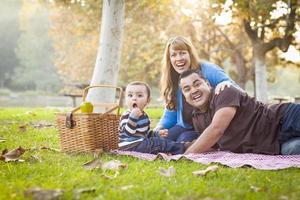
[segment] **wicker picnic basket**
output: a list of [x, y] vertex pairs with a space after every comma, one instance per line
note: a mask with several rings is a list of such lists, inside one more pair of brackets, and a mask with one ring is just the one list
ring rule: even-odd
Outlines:
[[[71, 112], [67, 113], [60, 113], [56, 115], [56, 121], [59, 132], [59, 136], [60, 140], [61, 148], [63, 152], [72, 152], [76, 153], [85, 152], [92, 152], [98, 149], [102, 149], [106, 151], [118, 148], [118, 129], [120, 117], [120, 104], [122, 96], [122, 88], [118, 87], [103, 85], [95, 85], [84, 88], [82, 100], [84, 103], [89, 89], [94, 88], [110, 88], [114, 89], [119, 92], [118, 97], [119, 97], [116, 103], [108, 103], [92, 104], [96, 107], [103, 107], [107, 110], [103, 113], [80, 113], [80, 106], [75, 108]], [[116, 114], [111, 113], [116, 110]]]

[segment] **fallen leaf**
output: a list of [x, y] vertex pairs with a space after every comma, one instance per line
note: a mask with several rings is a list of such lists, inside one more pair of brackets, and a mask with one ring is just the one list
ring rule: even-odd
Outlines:
[[114, 175], [109, 175], [105, 173], [102, 174], [103, 177], [107, 179], [114, 179], [120, 174], [118, 173], [120, 172], [116, 171], [115, 170]]
[[252, 185], [251, 184], [250, 188], [252, 191], [257, 192], [266, 192], [268, 189], [265, 187], [259, 187]]
[[194, 175], [201, 176], [206, 176], [207, 174], [207, 173], [211, 172], [215, 172], [220, 168], [216, 165], [211, 166], [208, 167], [204, 170], [200, 170], [192, 172]]
[[103, 163], [102, 164], [101, 169], [105, 171], [106, 170], [118, 171], [119, 169], [123, 168], [127, 168], [127, 164], [121, 163], [121, 161], [117, 160], [113, 160]]
[[93, 159], [95, 160], [89, 161], [87, 162], [82, 165], [86, 170], [91, 170], [101, 168], [102, 164], [102, 161], [98, 159]]
[[278, 198], [281, 200], [289, 200], [288, 196], [284, 195], [282, 195]]
[[134, 187], [134, 185], [128, 185], [124, 186], [122, 186], [121, 185], [120, 190], [126, 190], [130, 189]]
[[2, 137], [0, 137], [0, 143], [6, 142], [6, 139]]
[[209, 197], [207, 197], [202, 200], [217, 200], [217, 199]]
[[251, 190], [255, 192], [258, 192], [262, 189], [256, 186], [251, 185], [250, 188]]
[[30, 160], [28, 161], [35, 162], [42, 162], [41, 158], [37, 155], [31, 155]]
[[13, 125], [19, 122], [15, 121], [16, 120], [4, 120], [6, 121], [2, 121], [1, 120], [0, 125]]
[[24, 196], [26, 197], [30, 197], [34, 200], [53, 200], [58, 199], [63, 195], [64, 191], [60, 189], [56, 189], [52, 190], [37, 188], [31, 188], [33, 189], [29, 189], [24, 192]]
[[100, 149], [97, 149], [93, 152], [94, 158], [100, 158], [101, 154], [102, 155], [104, 151], [101, 147]]
[[172, 166], [171, 166], [167, 169], [165, 169], [161, 167], [160, 166], [159, 171], [160, 175], [168, 177], [171, 177], [176, 175], [176, 171], [174, 167]]
[[77, 200], [80, 199], [81, 194], [84, 193], [93, 193], [97, 190], [94, 188], [85, 188], [83, 189], [79, 189], [73, 190], [73, 199]]
[[43, 128], [47, 128], [54, 127], [54, 124], [46, 121], [41, 121], [39, 122], [31, 123], [31, 126], [35, 128], [42, 129]]
[[19, 126], [19, 130], [22, 132], [26, 132], [27, 130], [27, 124], [24, 124]]
[[6, 162], [13, 161], [17, 161], [22, 162], [25, 160], [21, 160], [19, 159], [20, 157], [26, 150], [20, 146], [20, 147], [17, 148], [10, 151], [9, 151], [6, 149], [2, 151], [1, 160], [4, 160]]
[[2, 151], [2, 155], [6, 154], [8, 151], [9, 150], [5, 149]]
[[25, 114], [29, 115], [36, 116], [36, 113], [30, 111], [26, 111], [28, 112], [25, 112]]
[[55, 152], [61, 152], [61, 150], [59, 149], [57, 149], [49, 147], [44, 146], [40, 148], [42, 149], [49, 150]]

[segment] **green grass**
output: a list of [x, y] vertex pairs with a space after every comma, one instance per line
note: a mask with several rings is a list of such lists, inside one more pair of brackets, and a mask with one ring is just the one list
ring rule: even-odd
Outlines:
[[[0, 161], [0, 199], [26, 199], [22, 193], [26, 190], [35, 187], [47, 189], [61, 189], [65, 191], [62, 199], [73, 199], [73, 189], [96, 188], [95, 192], [81, 195], [81, 199], [193, 199], [299, 199], [300, 189], [299, 169], [290, 169], [275, 171], [268, 171], [256, 170], [248, 167], [236, 169], [220, 166], [219, 172], [210, 174], [204, 177], [196, 177], [191, 173], [197, 170], [204, 169], [208, 166], [185, 160], [168, 162], [159, 160], [153, 162], [145, 161], [130, 157], [104, 154], [101, 159], [107, 161], [115, 159], [127, 164], [128, 168], [119, 171], [119, 175], [113, 179], [106, 179], [100, 169], [88, 171], [83, 168], [82, 164], [93, 159], [92, 155], [72, 155], [46, 150], [24, 152], [22, 158], [26, 161], [22, 163], [11, 162], [7, 163]], [[39, 129], [28, 126], [27, 131], [23, 132], [18, 129], [20, 125], [32, 122], [47, 121], [54, 123], [55, 117], [54, 113], [58, 110], [32, 109], [0, 108], [0, 138], [6, 138], [5, 142], [0, 143], [0, 150], [11, 149], [21, 146], [25, 148], [41, 147], [45, 146], [59, 149], [58, 131], [54, 127]], [[176, 176], [168, 178], [159, 175], [159, 167], [167, 168], [172, 165], [176, 170]], [[147, 112], [150, 117], [157, 120], [162, 113], [162, 109], [148, 109]], [[31, 155], [40, 156], [41, 162], [32, 159]], [[251, 190], [251, 186], [257, 187], [259, 191]], [[122, 186], [130, 186], [127, 190], [122, 190]]]

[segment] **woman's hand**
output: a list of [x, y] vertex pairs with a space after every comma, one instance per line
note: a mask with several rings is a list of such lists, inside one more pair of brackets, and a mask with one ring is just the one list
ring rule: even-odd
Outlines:
[[220, 83], [215, 87], [215, 94], [217, 95], [222, 91], [226, 88], [224, 87], [229, 87], [233, 84], [232, 83], [228, 81], [224, 81]]
[[167, 137], [168, 135], [168, 129], [161, 129], [163, 130], [159, 130], [158, 133], [161, 137]]

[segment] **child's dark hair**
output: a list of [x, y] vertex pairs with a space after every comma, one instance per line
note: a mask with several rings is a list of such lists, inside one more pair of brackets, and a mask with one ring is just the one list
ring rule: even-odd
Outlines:
[[151, 96], [151, 90], [148, 84], [144, 82], [138, 81], [133, 81], [135, 82], [130, 82], [127, 86], [127, 87], [131, 85], [142, 85], [146, 87], [147, 95], [149, 99]]
[[201, 72], [201, 71], [194, 69], [189, 69], [185, 71], [181, 74], [180, 74], [178, 82], [180, 83], [180, 80], [194, 73], [198, 74], [200, 78], [204, 79], [205, 80], [206, 80], [202, 73]]

